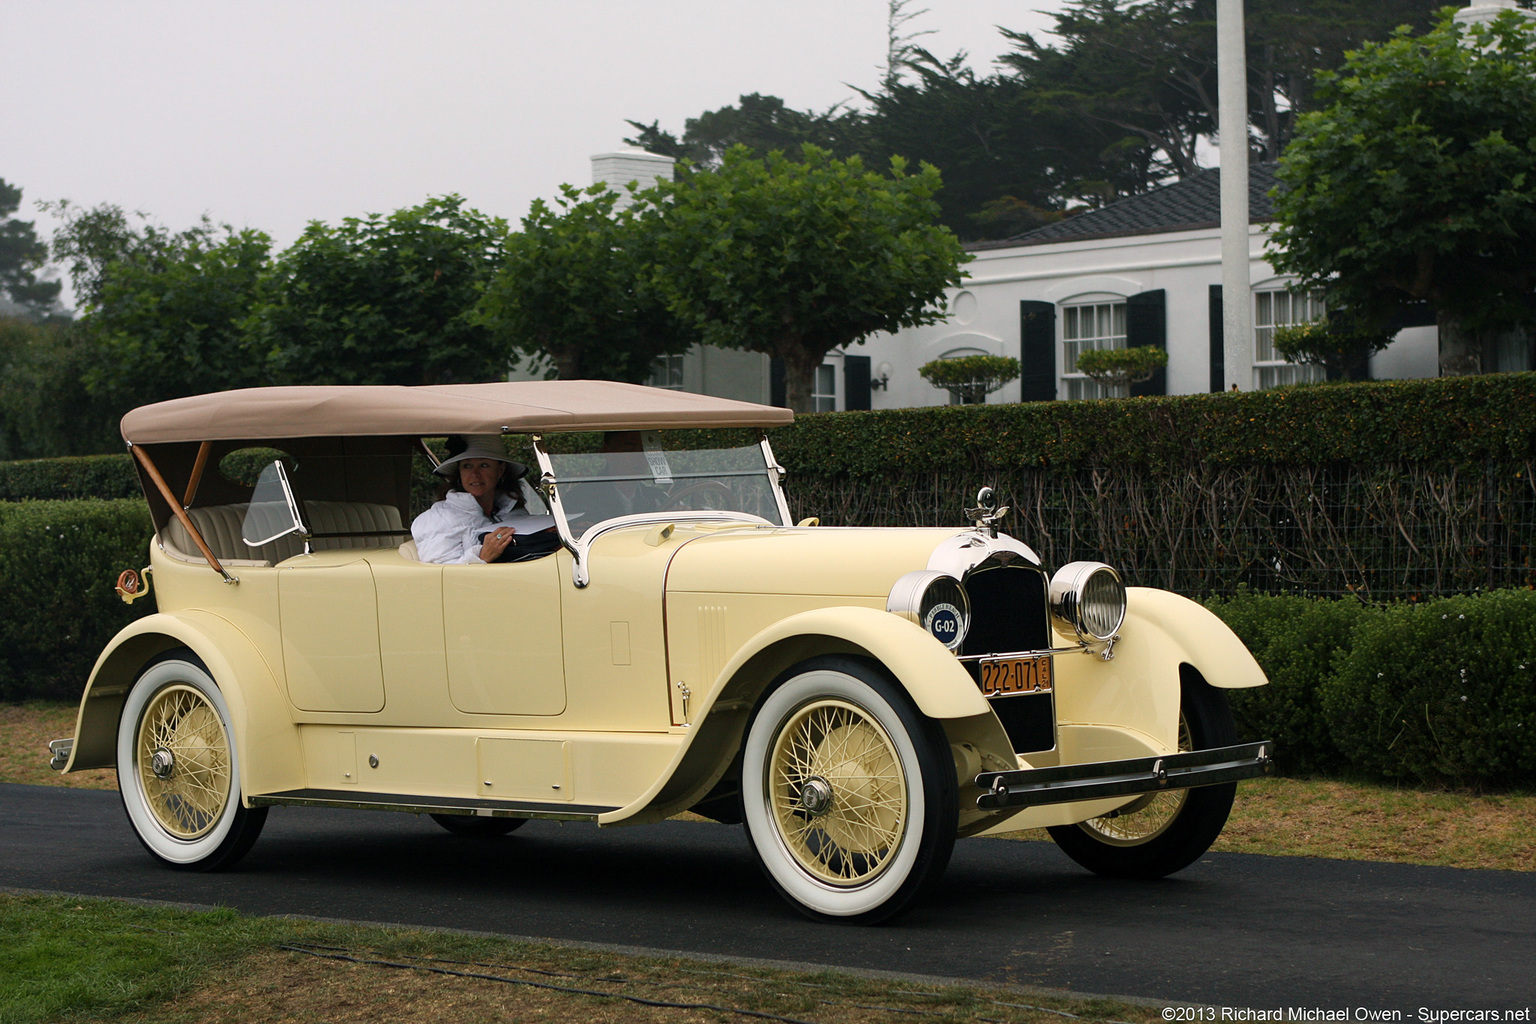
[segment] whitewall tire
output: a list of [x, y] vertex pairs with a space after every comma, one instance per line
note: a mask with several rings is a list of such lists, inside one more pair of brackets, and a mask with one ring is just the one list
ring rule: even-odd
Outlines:
[[941, 876], [952, 851], [957, 822], [957, 780], [942, 728], [917, 710], [900, 686], [874, 663], [847, 657], [822, 657], [797, 665], [769, 692], [754, 715], [744, 750], [742, 789], [746, 830], [766, 875], [784, 897], [809, 917], [863, 923], [882, 921], [908, 908]]
[[120, 793], [134, 832], [151, 855], [171, 867], [194, 870], [215, 870], [229, 866], [248, 851], [264, 824], [267, 808], [249, 809], [242, 806], [238, 755], [227, 702], [205, 667], [189, 650], [167, 653], [147, 666], [131, 688], [121, 713], [117, 741], [117, 767]]

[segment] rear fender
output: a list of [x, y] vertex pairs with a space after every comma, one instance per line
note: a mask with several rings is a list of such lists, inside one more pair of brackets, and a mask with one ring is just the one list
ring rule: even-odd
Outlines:
[[[202, 611], [152, 615], [135, 621], [116, 635], [96, 661], [78, 711], [72, 752], [63, 772], [115, 766], [118, 724], [126, 696], [147, 662], [162, 652], [186, 647], [201, 659], [218, 685], [229, 708], [236, 750], [240, 753], [241, 789], [244, 795], [303, 787], [304, 763], [297, 730], [275, 675], [246, 635], [226, 620]], [[249, 756], [258, 748], [260, 757]]]

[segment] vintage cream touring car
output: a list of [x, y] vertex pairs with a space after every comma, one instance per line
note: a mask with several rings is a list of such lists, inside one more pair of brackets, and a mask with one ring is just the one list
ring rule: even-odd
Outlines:
[[[1270, 745], [1238, 742], [1223, 690], [1264, 684], [1264, 674], [1237, 638], [1204, 608], [1167, 592], [1125, 587], [1113, 567], [1079, 560], [1048, 575], [1030, 548], [996, 529], [1004, 513], [984, 490], [961, 529], [836, 528], [792, 521], [764, 429], [791, 421], [782, 409], [610, 382], [561, 381], [408, 387], [263, 387], [139, 407], [121, 425], [145, 486], [155, 528], [146, 580], [129, 571], [119, 588], [130, 599], [152, 587], [159, 608], [113, 638], [88, 679], [73, 737], [53, 743], [55, 769], [116, 768], [129, 821], [149, 853], [174, 868], [226, 867], [251, 848], [271, 805], [309, 805], [425, 812], [453, 833], [500, 835], [535, 817], [616, 825], [658, 821], [687, 810], [745, 826], [768, 879], [810, 917], [874, 922], [905, 909], [942, 874], [956, 838], [1044, 825], [1070, 858], [1107, 876], [1161, 877], [1198, 859], [1224, 827], [1237, 780], [1269, 770]], [[533, 453], [529, 510], [551, 515], [560, 544], [542, 557], [492, 565], [421, 562], [408, 533], [414, 458], [433, 457], [423, 439], [456, 434], [508, 434]], [[224, 471], [251, 449], [276, 451], [258, 477]], [[651, 500], [642, 508], [613, 499], [640, 486]], [[621, 433], [642, 443], [605, 445]]]

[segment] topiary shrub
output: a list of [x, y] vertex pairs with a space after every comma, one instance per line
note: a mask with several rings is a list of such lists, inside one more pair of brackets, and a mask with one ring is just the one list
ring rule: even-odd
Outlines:
[[1362, 616], [1378, 612], [1353, 599], [1321, 600], [1291, 595], [1256, 594], [1245, 590], [1228, 599], [1212, 599], [1206, 603], [1243, 641], [1268, 676], [1269, 686], [1227, 691], [1242, 738], [1275, 740], [1279, 769], [1290, 774], [1331, 773], [1346, 767], [1348, 760], [1336, 746], [1317, 694], [1339, 655], [1349, 649], [1351, 632]]
[[152, 526], [143, 500], [121, 499], [0, 503], [0, 676], [0, 701], [31, 699], [78, 700], [98, 654], [109, 639], [128, 622], [153, 610], [153, 599], [124, 604], [112, 589], [120, 570], [144, 566]]
[[1378, 777], [1457, 785], [1529, 785], [1536, 776], [1536, 591], [1508, 590], [1473, 596], [1453, 597], [1417, 605], [1398, 604], [1358, 620], [1349, 647], [1320, 689], [1321, 706], [1335, 743], [1355, 767]]
[[985, 355], [970, 355], [932, 361], [919, 368], [919, 374], [936, 388], [947, 390], [962, 404], [983, 404], [986, 395], [1001, 388], [1020, 375], [1020, 362], [1016, 358]]

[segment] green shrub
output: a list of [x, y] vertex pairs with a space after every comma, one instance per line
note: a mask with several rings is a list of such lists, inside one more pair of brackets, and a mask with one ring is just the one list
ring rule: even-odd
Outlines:
[[1229, 701], [1244, 739], [1271, 739], [1276, 742], [1278, 764], [1283, 772], [1305, 774], [1336, 772], [1349, 762], [1336, 745], [1320, 704], [1318, 690], [1331, 673], [1337, 657], [1349, 648], [1351, 631], [1362, 616], [1375, 612], [1354, 599], [1320, 600], [1291, 595], [1269, 595], [1240, 591], [1234, 598], [1210, 600], [1207, 605], [1239, 636], [1269, 677], [1269, 686], [1229, 691]]
[[142, 492], [132, 457], [126, 453], [105, 455], [68, 457], [0, 462], [0, 501], [53, 500], [80, 498], [115, 499], [141, 496]]
[[1360, 618], [1332, 676], [1320, 686], [1321, 705], [1334, 741], [1356, 767], [1376, 777], [1462, 785], [1527, 785], [1536, 773], [1536, 591], [1512, 590], [1396, 606]]
[[112, 589], [120, 570], [144, 566], [151, 529], [146, 505], [140, 500], [89, 500], [0, 503], [0, 669], [0, 700], [45, 699], [78, 700], [96, 657], [113, 634], [130, 621], [153, 610], [153, 599], [125, 605]]

